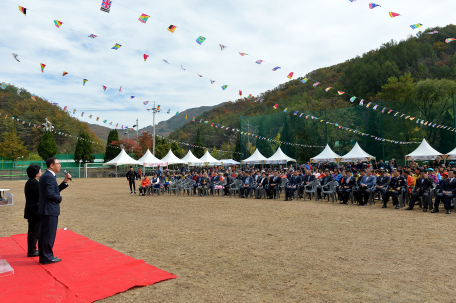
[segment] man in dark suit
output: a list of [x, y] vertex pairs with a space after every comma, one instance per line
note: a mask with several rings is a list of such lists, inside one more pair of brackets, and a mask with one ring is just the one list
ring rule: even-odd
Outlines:
[[383, 196], [383, 194], [387, 191], [389, 183], [390, 183], [390, 178], [387, 176], [385, 176], [386, 172], [384, 168], [380, 168], [379, 171], [380, 176], [377, 177], [377, 181], [376, 185], [372, 190], [373, 193], [380, 192], [381, 196], [382, 198]]
[[28, 228], [27, 241], [28, 245], [27, 256], [30, 257], [34, 257], [38, 256], [38, 251], [36, 250], [36, 246], [40, 230], [41, 222], [41, 217], [38, 212], [39, 200], [39, 179], [41, 175], [41, 170], [38, 165], [32, 164], [27, 169], [27, 174], [29, 178], [25, 185], [24, 191], [26, 200], [26, 203], [24, 213], [24, 218], [28, 220]]
[[298, 176], [298, 172], [296, 171], [295, 171], [290, 179], [289, 184], [290, 185], [286, 187], [285, 192], [286, 194], [284, 202], [285, 201], [291, 201], [295, 191], [296, 190], [298, 189], [302, 182], [302, 180], [300, 176]]
[[302, 179], [303, 182], [301, 186], [300, 187], [299, 192], [301, 199], [303, 196], [304, 188], [310, 184], [310, 182], [311, 182], [316, 179], [314, 174], [313, 176], [311, 170], [307, 170], [305, 173], [305, 177], [304, 175]]
[[322, 190], [327, 190], [327, 184], [331, 181], [333, 180], [329, 170], [326, 170], [324, 174], [326, 176], [322, 178], [321, 179], [320, 184], [317, 188], [317, 193], [318, 199], [321, 199], [321, 194]]
[[39, 262], [43, 264], [48, 264], [60, 262], [61, 259], [54, 257], [53, 250], [58, 222], [58, 217], [60, 214], [60, 203], [62, 202], [62, 198], [59, 193], [68, 186], [67, 182], [71, 179], [71, 175], [67, 174], [64, 181], [58, 186], [55, 174], [60, 172], [60, 163], [58, 159], [53, 157], [51, 157], [46, 160], [47, 171], [40, 177], [39, 188], [39, 208], [38, 212], [41, 216], [41, 228], [38, 242], [39, 252]]
[[268, 184], [267, 191], [268, 199], [274, 199], [277, 194], [277, 190], [282, 182], [281, 179], [281, 177], [279, 176], [277, 171], [274, 171], [274, 175], [270, 177], [269, 182], [269, 186]]
[[134, 190], [134, 194], [136, 194], [135, 181], [136, 180], [138, 175], [137, 172], [136, 173], [131, 165], [130, 167], [130, 171], [127, 172], [126, 175], [127, 180], [129, 180], [129, 187], [130, 185], [131, 194], [133, 194], [133, 190]]
[[446, 210], [446, 214], [451, 214], [451, 202], [452, 198], [456, 195], [456, 181], [455, 174], [453, 170], [449, 170], [448, 173], [448, 178], [444, 184], [441, 192], [437, 194], [435, 199], [434, 208], [430, 213], [434, 213], [439, 212], [439, 205], [442, 199], [444, 202], [444, 206]]
[[342, 201], [341, 204], [348, 204], [348, 199], [352, 190], [353, 186], [356, 184], [356, 180], [351, 176], [351, 171], [347, 169], [346, 173], [346, 177], [341, 180], [339, 188], [339, 195]]
[[230, 195], [230, 188], [231, 186], [234, 182], [234, 178], [230, 175], [227, 172], [226, 174], [225, 172], [224, 177], [226, 181], [226, 185], [223, 186], [224, 194], [226, 195]]
[[421, 177], [416, 180], [416, 184], [411, 199], [409, 203], [409, 207], [405, 209], [408, 210], [413, 210], [415, 203], [419, 198], [420, 197], [422, 197], [423, 201], [423, 212], [427, 212], [428, 207], [429, 203], [429, 193], [432, 187], [433, 183], [433, 182], [432, 178], [428, 177], [428, 176], [424, 170], [423, 170], [419, 172]]
[[245, 178], [244, 176], [240, 190], [241, 199], [242, 198], [246, 198], [246, 196], [248, 196], [251, 190], [254, 186], [254, 178], [251, 176], [249, 171], [246, 171], [245, 174]]
[[203, 175], [200, 179], [198, 189], [198, 194], [201, 196], [203, 196], [203, 192], [208, 189], [208, 187], [210, 184], [210, 180], [206, 172], [205, 171]]
[[358, 180], [359, 187], [354, 193], [354, 197], [357, 201], [359, 206], [367, 206], [368, 201], [370, 192], [368, 190], [372, 188], [376, 182], [376, 177], [372, 175], [372, 171], [369, 169], [367, 169], [363, 171], [367, 174], [360, 179], [362, 180]]
[[266, 188], [269, 183], [269, 181], [267, 177], [265, 172], [264, 171], [261, 175], [261, 178], [257, 184], [257, 186], [255, 189], [255, 193], [256, 199], [261, 199], [261, 196], [263, 192]]
[[393, 206], [395, 206], [395, 209], [399, 209], [400, 207], [398, 203], [398, 198], [401, 193], [402, 189], [407, 188], [407, 184], [405, 179], [401, 175], [401, 171], [396, 170], [398, 169], [393, 169], [393, 175], [390, 182], [388, 187], [388, 191], [385, 192], [383, 196], [383, 204], [382, 208], [386, 208], [389, 197], [392, 197], [393, 202]]
[[[211, 179], [209, 188], [210, 188], [210, 194], [213, 195], [214, 191], [215, 185], [218, 185], [221, 180], [219, 176], [218, 175], [214, 175]], [[222, 174], [221, 172], [220, 174]]]

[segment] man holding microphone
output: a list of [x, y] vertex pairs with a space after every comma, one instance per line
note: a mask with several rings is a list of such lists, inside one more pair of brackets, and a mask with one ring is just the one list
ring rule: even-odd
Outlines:
[[39, 207], [38, 212], [41, 216], [41, 228], [38, 242], [39, 262], [43, 264], [48, 264], [60, 262], [62, 260], [54, 256], [53, 250], [58, 222], [58, 217], [60, 214], [60, 203], [63, 202], [59, 192], [68, 187], [67, 181], [71, 180], [71, 174], [66, 174], [65, 179], [59, 186], [56, 179], [56, 173], [60, 172], [61, 165], [58, 159], [54, 157], [51, 157], [46, 160], [47, 171], [40, 177], [39, 188]]

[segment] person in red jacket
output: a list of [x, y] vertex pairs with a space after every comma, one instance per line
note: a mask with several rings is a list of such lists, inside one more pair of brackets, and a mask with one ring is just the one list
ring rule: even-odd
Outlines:
[[139, 187], [139, 191], [140, 195], [142, 192], [142, 197], [143, 195], [144, 197], [147, 192], [150, 185], [150, 180], [146, 174], [141, 182], [141, 186]]

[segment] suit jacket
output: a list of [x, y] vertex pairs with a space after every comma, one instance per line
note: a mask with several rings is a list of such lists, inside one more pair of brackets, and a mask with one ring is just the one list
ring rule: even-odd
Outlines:
[[376, 177], [372, 175], [369, 178], [366, 174], [362, 179], [360, 183], [360, 185], [365, 184], [367, 188], [372, 188], [373, 186], [376, 182]]
[[[344, 177], [341, 181], [340, 185], [341, 189], [347, 190], [343, 187], [348, 186], [350, 190], [354, 185], [355, 187], [356, 181], [354, 177]], [[349, 180], [347, 184], [347, 179]]]
[[390, 182], [390, 178], [386, 176], [384, 177], [378, 176], [377, 179], [377, 186], [384, 186], [382, 187], [386, 190], [387, 189]]
[[450, 191], [454, 194], [452, 195], [456, 195], [456, 177], [455, 179], [454, 177], [452, 182], [449, 181], [451, 180], [450, 178], [446, 180], [443, 191]]
[[428, 178], [430, 177], [423, 179], [422, 178], [418, 178], [416, 181], [415, 188], [414, 188], [415, 190], [420, 189], [420, 192], [429, 192], [433, 184], [433, 182], [432, 178]]
[[263, 180], [260, 179], [260, 182], [258, 182], [258, 186], [265, 188], [269, 183], [269, 180], [266, 176], [264, 179], [262, 178]]
[[326, 177], [322, 178], [321, 183], [322, 186], [327, 184], [328, 183], [333, 180], [331, 176], [324, 176]]
[[301, 179], [303, 179], [303, 183], [306, 184], [308, 181], [309, 183], [314, 180], [315, 180], [315, 176], [313, 175], [306, 175]]
[[246, 183], [247, 178], [248, 180], [248, 184], [249, 186], [253, 186], [255, 182], [254, 181], [253, 177], [251, 176], [247, 177], [244, 177], [242, 181], [242, 185], [245, 185]]
[[292, 176], [290, 180], [290, 186], [297, 186], [301, 184], [302, 182], [302, 180], [300, 176]]
[[270, 186], [271, 184], [280, 185], [282, 183], [281, 179], [283, 179], [279, 176], [275, 177], [276, 176], [272, 176], [271, 178], [270, 176], [269, 182]]
[[27, 219], [34, 220], [38, 220], [41, 218], [38, 212], [39, 200], [39, 183], [37, 179], [29, 179], [26, 183], [24, 189], [25, 196], [26, 200], [26, 203], [24, 211], [24, 218]]
[[55, 176], [51, 172], [47, 170], [40, 178], [39, 187], [39, 206], [38, 213], [41, 215], [56, 216], [60, 216], [60, 202], [62, 201], [62, 197], [60, 196], [60, 192], [68, 186], [64, 181], [59, 186]]
[[211, 181], [212, 184], [216, 184], [216, 183], [220, 182], [220, 177], [216, 176], [212, 178]]
[[[203, 186], [206, 186], [210, 185], [210, 180], [209, 178], [201, 177], [200, 180], [199, 185], [201, 186], [205, 185]], [[206, 184], [204, 184], [204, 181], [206, 181]]]
[[227, 186], [230, 185], [234, 183], [234, 178], [231, 176], [229, 174], [227, 178], [226, 176], [226, 184]]

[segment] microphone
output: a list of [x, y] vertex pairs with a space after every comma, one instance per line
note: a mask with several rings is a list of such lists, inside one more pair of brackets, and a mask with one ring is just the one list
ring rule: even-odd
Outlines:
[[[62, 171], [67, 175], [68, 175], [67, 171], [65, 170]], [[69, 178], [70, 181], [73, 182], [72, 178]]]

